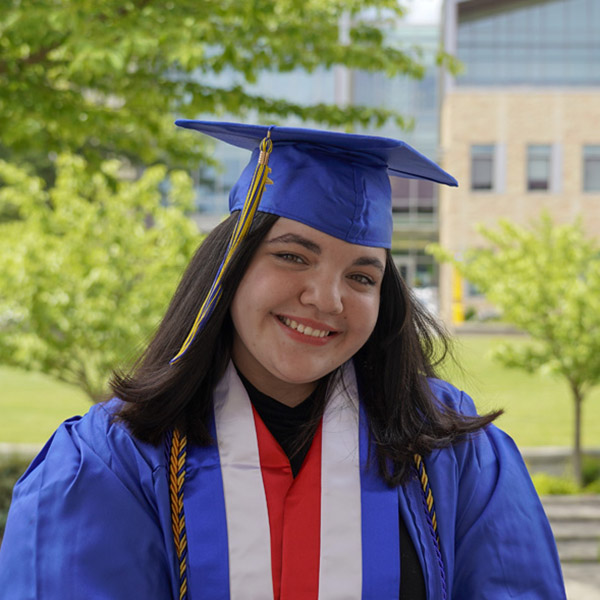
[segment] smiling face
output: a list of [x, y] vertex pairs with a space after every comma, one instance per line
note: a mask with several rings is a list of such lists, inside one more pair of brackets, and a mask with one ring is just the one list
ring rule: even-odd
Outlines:
[[234, 329], [232, 357], [237, 367], [252, 384], [264, 393], [292, 406], [298, 404], [314, 390], [317, 381], [351, 358], [366, 342], [374, 328], [378, 317], [381, 284], [386, 260], [386, 250], [347, 243], [296, 221], [280, 218], [263, 240], [239, 285], [231, 306], [231, 313]]

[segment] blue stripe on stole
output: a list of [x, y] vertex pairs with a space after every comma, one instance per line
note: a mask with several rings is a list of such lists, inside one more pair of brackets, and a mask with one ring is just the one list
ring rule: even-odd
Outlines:
[[362, 600], [380, 600], [384, 598], [398, 598], [400, 586], [400, 555], [398, 491], [394, 488], [389, 488], [378, 472], [375, 456], [372, 457], [372, 464], [368, 464], [369, 445], [368, 426], [366, 414], [361, 403], [359, 432], [360, 440], [360, 463], [362, 530]]
[[[223, 485], [218, 448], [215, 444], [209, 447], [188, 446], [188, 453], [186, 479], [184, 486], [184, 503], [188, 544], [188, 599], [193, 600], [230, 600], [227, 528]], [[213, 418], [211, 426], [211, 434], [216, 440], [216, 430]]]

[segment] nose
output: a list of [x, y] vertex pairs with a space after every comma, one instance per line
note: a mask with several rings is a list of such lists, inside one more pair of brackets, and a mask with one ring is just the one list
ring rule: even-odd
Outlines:
[[301, 304], [314, 306], [320, 313], [327, 314], [340, 314], [343, 310], [344, 306], [341, 286], [337, 279], [326, 273], [317, 275], [313, 272], [307, 279], [300, 295]]

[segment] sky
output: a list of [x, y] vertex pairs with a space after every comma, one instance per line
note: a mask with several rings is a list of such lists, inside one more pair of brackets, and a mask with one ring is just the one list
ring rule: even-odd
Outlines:
[[434, 24], [439, 23], [440, 19], [442, 2], [444, 0], [402, 0], [401, 4], [407, 8], [407, 14], [406, 21], [410, 23], [421, 24]]

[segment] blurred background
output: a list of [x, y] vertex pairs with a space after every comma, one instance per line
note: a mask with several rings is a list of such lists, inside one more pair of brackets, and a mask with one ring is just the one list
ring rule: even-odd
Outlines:
[[[394, 259], [417, 298], [454, 333], [456, 360], [443, 363], [440, 374], [471, 393], [480, 409], [505, 408], [498, 424], [517, 440], [543, 497], [559, 494], [554, 523], [563, 560], [597, 566], [600, 548], [600, 396], [600, 2], [593, 0], [374, 0], [174, 0], [158, 4], [148, 0], [5, 0], [0, 7], [0, 444], [5, 465], [0, 485], [4, 514], [15, 478], [60, 422], [106, 397], [111, 370], [129, 366], [152, 334], [196, 245], [227, 213], [227, 193], [249, 158], [249, 153], [173, 127], [179, 117], [309, 126], [401, 138], [440, 164], [460, 181], [458, 190], [423, 181], [393, 178]], [[571, 587], [570, 598], [585, 598], [583, 588]], [[561, 505], [565, 494], [578, 504]], [[563, 515], [580, 515], [571, 524]]]

